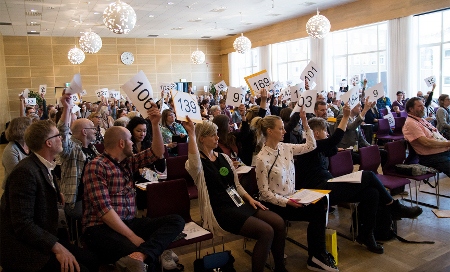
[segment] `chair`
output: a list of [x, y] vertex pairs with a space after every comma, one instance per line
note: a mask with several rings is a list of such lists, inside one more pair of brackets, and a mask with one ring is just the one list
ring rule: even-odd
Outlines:
[[402, 111], [398, 114], [400, 118], [401, 117], [406, 117], [404, 118], [408, 117], [408, 113], [406, 111]]
[[379, 111], [382, 115], [383, 113], [383, 116], [388, 114], [388, 110], [385, 108], [381, 108], [383, 109], [379, 109]]
[[377, 140], [396, 141], [404, 139], [404, 137], [402, 134], [401, 136], [397, 135], [389, 135], [390, 130], [389, 121], [386, 119], [379, 119], [379, 123], [378, 129], [376, 133], [376, 136]]
[[[333, 177], [336, 177], [352, 173], [353, 171], [353, 162], [351, 152], [350, 150], [346, 150], [340, 152], [329, 158], [329, 170]], [[352, 240], [347, 235], [337, 232], [341, 236], [354, 242], [358, 233], [358, 216], [357, 207], [359, 203], [346, 203], [349, 204], [351, 215], [356, 214], [356, 227], [354, 224], [354, 219], [351, 220]]]
[[188, 143], [179, 143], [177, 144], [178, 156], [187, 156], [188, 154]]
[[198, 191], [194, 181], [185, 168], [185, 164], [189, 156], [177, 156], [175, 157], [170, 157], [166, 159], [167, 171], [167, 180], [184, 179], [187, 183], [188, 191], [190, 199], [194, 199], [198, 198]]
[[[395, 191], [403, 192], [404, 185], [412, 183], [408, 179], [400, 177], [389, 175], [388, 174], [384, 175], [378, 174], [378, 168], [380, 164], [381, 160], [380, 154], [377, 146], [373, 146], [363, 147], [359, 149], [360, 159], [360, 166], [359, 170], [363, 170], [370, 171], [374, 172], [384, 186], [390, 190], [391, 195], [395, 195]], [[411, 195], [411, 185], [410, 187], [410, 197]]]
[[104, 149], [104, 145], [101, 143], [97, 144], [94, 144], [95, 147], [100, 154], [103, 153]]
[[395, 122], [395, 126], [393, 132], [393, 136], [402, 136], [403, 138], [403, 134], [402, 129], [406, 120], [406, 117], [396, 117], [394, 118]]
[[164, 154], [164, 158], [167, 158], [165, 159], [169, 158], [169, 155], [167, 146], [165, 144], [164, 149], [165, 149]]
[[[383, 174], [388, 175], [400, 177], [415, 181], [415, 186], [416, 190], [415, 195], [416, 199], [415, 201], [417, 205], [419, 204], [421, 205], [439, 209], [439, 174], [430, 173], [416, 176], [412, 176], [400, 174], [395, 171], [395, 164], [404, 164], [406, 157], [406, 145], [404, 140], [400, 141], [389, 142], [384, 146], [388, 154], [388, 158], [386, 163], [383, 167]], [[436, 205], [434, 205], [418, 201], [418, 188], [417, 183], [423, 181], [433, 187], [428, 181], [428, 180], [434, 176], [435, 184]], [[405, 198], [405, 201], [413, 201], [411, 197], [411, 200]]]
[[[188, 223], [193, 221], [190, 215], [190, 202], [187, 185], [185, 179], [177, 179], [175, 180], [150, 184], [147, 185], [147, 217], [154, 218], [172, 214], [178, 214]], [[196, 243], [196, 259], [200, 258], [201, 244], [197, 248], [197, 243], [208, 240], [213, 238], [212, 232], [189, 240], [183, 239], [185, 238], [172, 242], [167, 249], [170, 249]], [[171, 200], [167, 200], [169, 196]]]

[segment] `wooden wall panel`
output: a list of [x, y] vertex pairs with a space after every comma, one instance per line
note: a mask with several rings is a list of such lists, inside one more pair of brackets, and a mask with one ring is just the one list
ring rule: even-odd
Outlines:
[[0, 103], [0, 130], [4, 132], [5, 124], [11, 119], [9, 99], [8, 99], [8, 90], [6, 70], [6, 62], [9, 64], [16, 63], [23, 64], [23, 61], [20, 61], [21, 58], [14, 57], [10, 56], [7, 61], [5, 60], [7, 59], [4, 53], [4, 38], [0, 32], [0, 98], [1, 96]]

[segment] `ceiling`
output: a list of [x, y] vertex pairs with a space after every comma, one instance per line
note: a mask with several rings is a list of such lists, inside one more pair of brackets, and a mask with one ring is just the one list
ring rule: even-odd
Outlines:
[[323, 10], [357, 0], [229, 0], [225, 1], [209, 0], [128, 0], [124, 1], [133, 7], [137, 15], [137, 22], [135, 28], [126, 35], [114, 34], [103, 25], [102, 14], [104, 10], [113, 0], [0, 0], [0, 33], [5, 36], [44, 36], [75, 37], [90, 29], [103, 37], [145, 38], [155, 34], [160, 38], [198, 39], [205, 37], [212, 39], [222, 39], [231, 34], [236, 34], [304, 15], [314, 13], [317, 8]]

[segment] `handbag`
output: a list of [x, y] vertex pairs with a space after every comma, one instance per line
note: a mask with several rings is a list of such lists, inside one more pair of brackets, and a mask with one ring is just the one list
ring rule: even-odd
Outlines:
[[194, 272], [236, 272], [233, 265], [235, 260], [230, 251], [221, 251], [223, 252], [218, 252], [206, 255], [202, 258], [194, 261]]

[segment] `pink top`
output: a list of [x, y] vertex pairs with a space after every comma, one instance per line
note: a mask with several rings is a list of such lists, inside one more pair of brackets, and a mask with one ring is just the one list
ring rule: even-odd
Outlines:
[[417, 154], [422, 155], [431, 155], [440, 153], [450, 150], [446, 147], [426, 147], [420, 144], [416, 140], [421, 137], [425, 137], [429, 139], [433, 139], [433, 131], [437, 131], [437, 129], [429, 123], [429, 122], [422, 118], [418, 118], [408, 115], [402, 130], [404, 135], [405, 139], [410, 142]]

